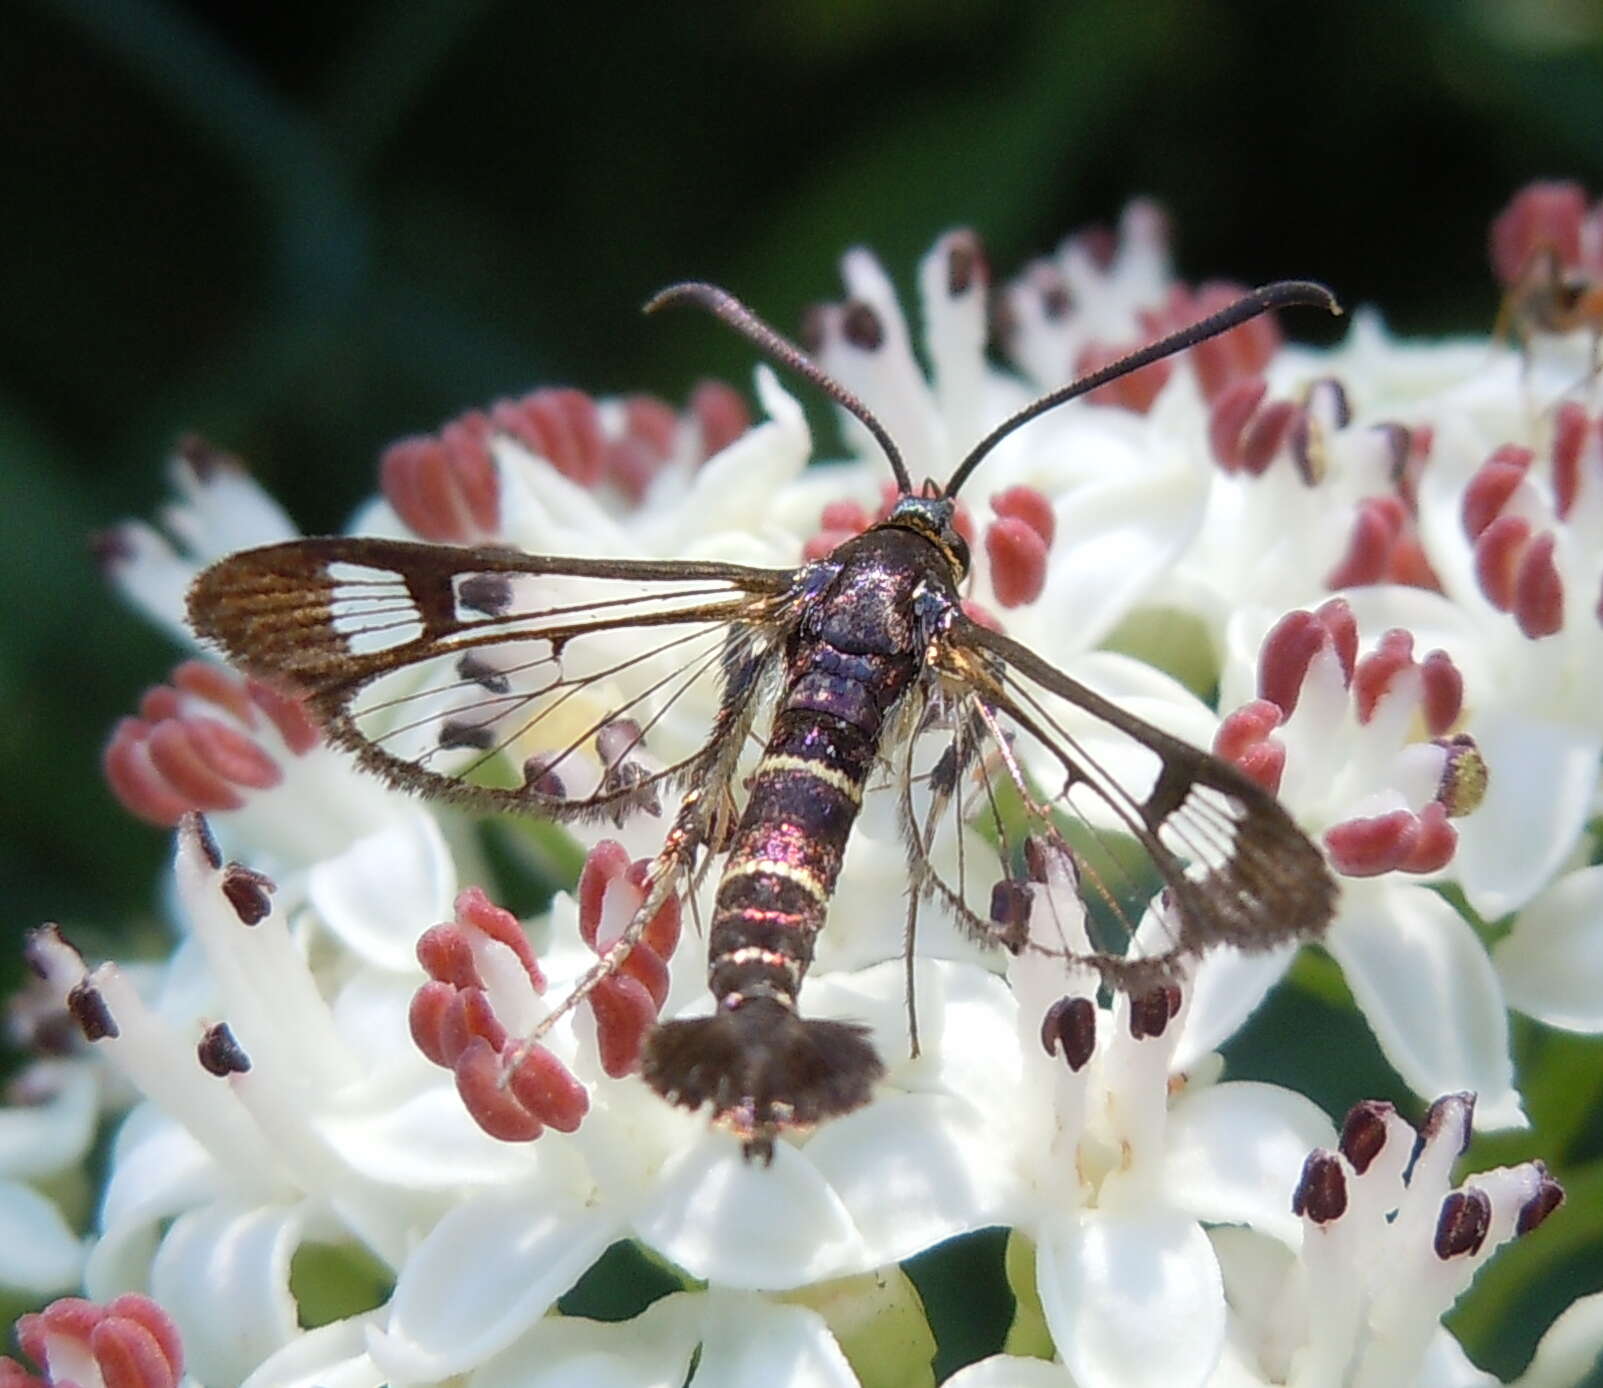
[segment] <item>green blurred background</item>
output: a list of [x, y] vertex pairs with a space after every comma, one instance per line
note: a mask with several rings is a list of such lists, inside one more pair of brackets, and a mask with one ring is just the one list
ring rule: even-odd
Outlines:
[[[1333, 5], [1116, 0], [1061, 5], [951, 0], [617, 7], [455, 0], [445, 3], [174, 3], [170, 0], [27, 0], [9, 7], [0, 65], [4, 256], [0, 256], [0, 786], [0, 899], [10, 933], [52, 917], [90, 941], [156, 918], [166, 837], [122, 815], [97, 771], [104, 734], [175, 657], [101, 589], [85, 547], [91, 532], [161, 501], [163, 457], [187, 429], [243, 455], [307, 530], [335, 529], [370, 487], [379, 448], [499, 394], [560, 381], [600, 393], [647, 388], [675, 399], [701, 374], [749, 382], [750, 353], [701, 322], [639, 319], [640, 302], [665, 281], [699, 275], [727, 283], [784, 326], [837, 288], [836, 257], [853, 242], [874, 245], [902, 284], [936, 232], [958, 223], [978, 227], [1003, 271], [1146, 193], [1171, 209], [1179, 268], [1189, 277], [1317, 276], [1412, 334], [1488, 330], [1497, 305], [1484, 254], [1487, 222], [1515, 187], [1535, 176], [1572, 176], [1603, 193], [1603, 7], [1594, 0], [1361, 0]], [[1330, 1103], [1388, 1083], [1372, 1057], [1325, 1086]], [[1594, 1258], [1569, 1289], [1603, 1283]], [[1598, 1068], [1598, 1051], [1581, 1046], [1573, 1064]], [[1281, 1030], [1310, 1036], [1306, 1012]]]

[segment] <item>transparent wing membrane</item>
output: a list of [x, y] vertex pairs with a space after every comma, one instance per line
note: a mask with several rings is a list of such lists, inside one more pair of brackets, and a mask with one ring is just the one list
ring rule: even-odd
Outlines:
[[367, 539], [300, 541], [236, 555], [202, 575], [190, 597], [191, 621], [239, 665], [305, 695], [328, 735], [396, 784], [462, 803], [572, 818], [661, 810], [663, 795], [694, 776], [718, 755], [711, 736], [724, 697], [749, 704], [781, 647], [791, 604], [788, 573], [712, 564], [570, 560]]

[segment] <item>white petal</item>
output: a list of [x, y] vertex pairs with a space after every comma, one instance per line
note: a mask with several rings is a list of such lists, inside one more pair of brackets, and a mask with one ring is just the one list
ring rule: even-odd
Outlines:
[[[1500, 1388], [1499, 1380], [1471, 1363], [1456, 1339], [1444, 1327], [1438, 1327], [1432, 1335], [1423, 1357], [1416, 1382], [1418, 1388]], [[1571, 1385], [1577, 1380], [1565, 1380]]]
[[1335, 1147], [1336, 1133], [1328, 1118], [1304, 1096], [1268, 1083], [1232, 1082], [1185, 1094], [1170, 1109], [1163, 1186], [1167, 1200], [1208, 1223], [1246, 1224], [1295, 1248], [1300, 1241], [1301, 1221], [1292, 1212], [1292, 1197], [1303, 1165], [1311, 1149]]
[[1183, 1030], [1172, 1063], [1176, 1070], [1187, 1070], [1233, 1035], [1256, 1009], [1273, 986], [1278, 982], [1301, 946], [1293, 944], [1249, 955], [1229, 945], [1212, 948], [1193, 971]]
[[98, 1119], [98, 1084], [94, 1065], [82, 1061], [41, 1062], [35, 1069], [41, 1082], [57, 1086], [45, 1103], [0, 1107], [0, 1175], [25, 1178], [44, 1176], [79, 1162], [87, 1149]]
[[701, 1323], [707, 1297], [698, 1293], [676, 1293], [660, 1298], [639, 1315], [627, 1321], [605, 1322], [576, 1317], [554, 1316], [538, 1322], [522, 1339], [470, 1377], [470, 1388], [679, 1388], [688, 1381], [691, 1363], [701, 1339]]
[[776, 1144], [772, 1166], [744, 1161], [736, 1144], [722, 1134], [709, 1134], [666, 1169], [649, 1205], [633, 1219], [636, 1235], [696, 1277], [730, 1287], [752, 1289], [786, 1289], [873, 1266], [844, 1206], [801, 1151], [784, 1143]]
[[1598, 760], [1603, 747], [1594, 732], [1537, 720], [1512, 711], [1489, 710], [1470, 725], [1488, 769], [1487, 795], [1478, 811], [1457, 823], [1460, 841], [1453, 868], [1473, 907], [1485, 918], [1495, 918], [1521, 906], [1547, 884], [1571, 851], [1589, 810], [1598, 779]]
[[888, 1095], [823, 1129], [802, 1151], [846, 1208], [866, 1248], [866, 1268], [899, 1261], [952, 1236], [1000, 1222], [1013, 1197], [1013, 1163], [1006, 1160], [998, 1135], [971, 1106], [956, 1098], [932, 1094]]
[[547, 1311], [619, 1233], [615, 1206], [586, 1207], [578, 1197], [562, 1198], [558, 1192], [523, 1185], [472, 1198], [450, 1210], [418, 1246], [400, 1273], [386, 1329], [370, 1335], [370, 1352], [387, 1374], [401, 1382], [430, 1381], [470, 1369], [506, 1347]]
[[944, 1381], [943, 1388], [1076, 1388], [1074, 1381], [1062, 1365], [1049, 1361], [1021, 1356], [998, 1354], [970, 1364]]
[[1507, 1014], [1498, 979], [1476, 933], [1446, 901], [1430, 889], [1379, 880], [1345, 883], [1342, 904], [1324, 943], [1341, 965], [1345, 978], [1388, 1060], [1415, 1093], [1426, 1099], [1466, 1089], [1477, 1093], [1476, 1126], [1482, 1129], [1526, 1126], [1508, 1052]]
[[195, 640], [185, 620], [185, 596], [197, 570], [195, 563], [181, 557], [165, 537], [144, 522], [132, 521], [118, 527], [115, 536], [118, 548], [108, 567], [108, 575], [127, 599], [149, 619], [186, 644]]
[[368, 1355], [365, 1346], [366, 1331], [384, 1312], [380, 1309], [306, 1331], [269, 1358], [247, 1378], [241, 1388], [382, 1388], [385, 1377]]
[[418, 972], [415, 950], [418, 936], [434, 924], [451, 919], [456, 877], [454, 863], [433, 815], [413, 810], [392, 826], [358, 840], [338, 856], [316, 863], [307, 878], [310, 901], [330, 930], [364, 961], [382, 969], [410, 973]]
[[67, 1290], [79, 1283], [85, 1249], [56, 1206], [32, 1187], [17, 1181], [0, 1180], [0, 1287], [33, 1298]]
[[748, 1388], [755, 1384], [792, 1385], [796, 1388], [857, 1388], [858, 1380], [820, 1315], [804, 1307], [771, 1303], [758, 1298], [720, 1294], [709, 1295], [705, 1316], [700, 1360], [693, 1380], [698, 1388]]
[[291, 1258], [302, 1236], [304, 1217], [301, 1207], [270, 1206], [253, 1208], [216, 1204], [179, 1216], [163, 1240], [151, 1268], [150, 1293], [168, 1311], [181, 1333], [190, 1370], [203, 1383], [238, 1383], [298, 1333], [296, 1304], [288, 1288]]
[[1219, 1267], [1206, 1234], [1194, 1220], [1170, 1212], [1112, 1215], [1092, 1210], [1074, 1219], [1060, 1220], [1043, 1230], [1037, 1253], [1037, 1274], [1043, 1310], [1057, 1348], [1079, 1388], [1185, 1388], [1206, 1383], [1224, 1343], [1226, 1310]]
[[1579, 1298], [1561, 1313], [1544, 1334], [1528, 1369], [1510, 1388], [1568, 1388], [1582, 1382], [1595, 1368], [1603, 1354], [1603, 1291]]
[[1550, 1025], [1587, 1033], [1603, 1030], [1603, 866], [1595, 866], [1566, 875], [1530, 903], [1518, 917], [1511, 932], [1495, 945], [1492, 958], [1510, 1006]]

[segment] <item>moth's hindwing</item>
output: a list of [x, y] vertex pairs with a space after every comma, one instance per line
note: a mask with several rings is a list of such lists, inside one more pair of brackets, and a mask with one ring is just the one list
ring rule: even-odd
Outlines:
[[[189, 616], [197, 632], [245, 670], [303, 695], [331, 739], [397, 786], [466, 805], [564, 818], [623, 815], [636, 808], [660, 808], [662, 797], [720, 758], [719, 745], [749, 706], [783, 636], [792, 604], [790, 573], [707, 562], [568, 559], [387, 540], [329, 538], [294, 541], [233, 555], [199, 575], [189, 595]], [[744, 708], [719, 708], [724, 693]]]
[[[974, 932], [1022, 943], [1000, 894], [1028, 880], [1024, 838], [1039, 834], [1075, 853], [1082, 892], [1093, 914], [1114, 920], [1121, 935], [1086, 954], [1084, 941], [1061, 940], [1056, 949], [1096, 968], [1114, 985], [1139, 989], [1168, 977], [1179, 961], [1222, 943], [1254, 953], [1320, 935], [1333, 914], [1337, 889], [1321, 854], [1276, 799], [1233, 766], [1144, 721], [1053, 667], [1023, 645], [959, 616], [931, 644], [932, 700], [944, 701], [941, 757], [923, 754], [924, 775], [910, 750], [903, 782], [903, 818], [912, 869], [921, 889], [947, 906]], [[969, 818], [985, 826], [987, 844], [960, 839], [940, 852], [936, 819], [943, 796], [960, 802]], [[1126, 955], [1124, 938], [1140, 927], [1139, 948]], [[1163, 892], [1143, 925], [1148, 900], [1160, 886]]]

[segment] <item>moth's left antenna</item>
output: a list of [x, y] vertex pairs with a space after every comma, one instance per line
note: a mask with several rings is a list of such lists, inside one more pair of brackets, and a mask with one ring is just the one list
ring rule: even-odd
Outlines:
[[911, 494], [912, 486], [902, 455], [884, 427], [857, 396], [831, 377], [801, 349], [771, 327], [731, 293], [707, 282], [684, 282], [664, 288], [645, 305], [644, 311], [651, 314], [663, 308], [687, 304], [707, 310], [738, 332], [774, 362], [809, 381], [840, 406], [855, 416], [868, 430], [886, 455], [901, 494]]

